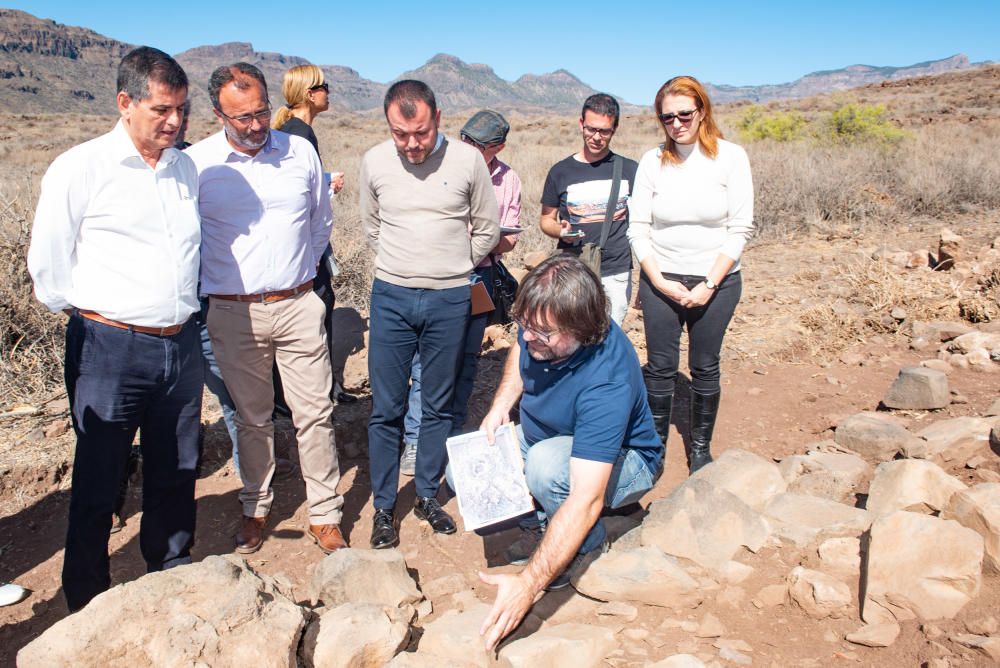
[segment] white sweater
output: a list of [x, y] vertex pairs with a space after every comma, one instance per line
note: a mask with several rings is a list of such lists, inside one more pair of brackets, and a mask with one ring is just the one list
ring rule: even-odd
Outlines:
[[739, 258], [753, 228], [753, 189], [749, 160], [742, 147], [721, 139], [718, 143], [718, 154], [714, 160], [703, 154], [699, 143], [677, 146], [685, 160], [679, 165], [661, 164], [662, 145], [645, 153], [639, 163], [634, 190], [629, 203], [630, 217], [628, 236], [633, 251], [640, 263], [652, 254], [661, 273], [706, 276], [720, 253], [736, 261], [731, 271], [739, 270]]

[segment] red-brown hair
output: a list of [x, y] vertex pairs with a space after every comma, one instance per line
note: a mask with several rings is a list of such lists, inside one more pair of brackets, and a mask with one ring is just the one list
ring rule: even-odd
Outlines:
[[657, 122], [663, 130], [665, 135], [664, 149], [661, 158], [662, 164], [677, 164], [681, 162], [680, 156], [672, 139], [663, 124], [659, 121], [658, 117], [662, 110], [662, 103], [664, 98], [669, 95], [687, 96], [693, 98], [702, 117], [699, 125], [698, 138], [703, 153], [713, 159], [718, 155], [718, 139], [723, 139], [723, 134], [716, 124], [712, 115], [712, 106], [706, 90], [698, 80], [690, 76], [677, 76], [664, 83], [656, 94], [654, 104], [654, 114], [657, 116]]

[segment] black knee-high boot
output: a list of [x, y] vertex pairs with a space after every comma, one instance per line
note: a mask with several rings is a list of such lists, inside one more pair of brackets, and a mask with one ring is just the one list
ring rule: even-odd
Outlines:
[[665, 446], [668, 436], [672, 408], [673, 394], [668, 394], [664, 395], [648, 393], [647, 398], [654, 420], [655, 428]]
[[710, 450], [711, 442], [719, 404], [720, 392], [708, 395], [704, 395], [691, 391], [691, 436], [688, 457], [689, 470], [692, 474], [707, 464], [713, 461]]

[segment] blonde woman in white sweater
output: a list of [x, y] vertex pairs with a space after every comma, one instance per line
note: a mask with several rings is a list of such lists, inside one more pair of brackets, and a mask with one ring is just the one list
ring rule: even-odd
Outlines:
[[725, 140], [713, 119], [710, 100], [703, 86], [694, 77], [682, 76], [668, 80], [656, 94], [654, 108], [665, 134], [664, 144], [647, 152], [640, 161], [630, 206], [631, 218], [628, 236], [634, 253], [642, 268], [640, 291], [647, 344], [648, 363], [645, 373], [649, 401], [660, 436], [666, 441], [679, 362], [679, 342], [682, 329], [686, 326], [689, 336], [688, 362], [691, 374], [691, 435], [686, 453], [691, 474], [712, 460], [710, 446], [720, 399], [720, 354], [723, 337], [742, 293], [739, 258], [753, 228], [753, 190], [749, 161], [743, 148]]

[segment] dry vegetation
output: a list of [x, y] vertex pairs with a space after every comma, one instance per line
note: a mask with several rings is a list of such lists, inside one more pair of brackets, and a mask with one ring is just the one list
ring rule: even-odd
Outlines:
[[[798, 101], [774, 103], [759, 110], [765, 114], [796, 112], [813, 124], [849, 103], [886, 105], [888, 121], [905, 131], [902, 139], [893, 143], [818, 141], [807, 136], [793, 141], [760, 140], [745, 143], [755, 172], [757, 241], [776, 241], [803, 232], [849, 235], [876, 230], [889, 231], [919, 216], [986, 215], [1000, 208], [1000, 103], [1000, 66]], [[53, 158], [71, 146], [107, 130], [115, 120], [109, 117], [66, 115], [39, 116], [5, 115], [0, 120], [0, 245], [4, 262], [0, 302], [0, 388], [8, 403], [54, 389], [60, 381], [62, 316], [48, 314], [33, 301], [23, 259], [40, 177]], [[357, 204], [357, 176], [363, 151], [388, 137], [381, 117], [369, 115], [334, 117], [329, 114], [319, 117], [316, 126], [327, 169], [346, 172], [348, 182], [336, 201], [335, 247], [343, 273], [339, 279], [338, 302], [366, 311], [373, 260], [360, 231]], [[527, 252], [554, 245], [533, 223], [538, 219], [540, 194], [548, 167], [577, 148], [579, 136], [575, 117], [514, 116], [508, 149], [500, 156], [517, 170], [524, 184], [522, 218], [528, 228], [510, 259], [515, 266]], [[856, 302], [871, 309], [889, 298], [931, 316], [937, 302], [954, 296], [945, 278], [918, 306], [913, 286], [876, 263], [840, 267], [841, 284], [864, 288], [851, 291]], [[839, 322], [839, 334], [877, 331], [886, 324], [838, 307], [832, 302], [815, 304], [802, 322], [808, 332], [830, 331], [830, 322]], [[661, 139], [651, 114], [625, 117], [613, 144], [617, 151], [637, 159]], [[994, 318], [1000, 275], [982, 284], [981, 299], [969, 301], [965, 315], [971, 319]], [[728, 136], [741, 141], [736, 129], [747, 105], [724, 106], [719, 112]], [[194, 118], [188, 139], [196, 142], [216, 129], [209, 118]], [[454, 137], [468, 114], [444, 112], [444, 132]]]

